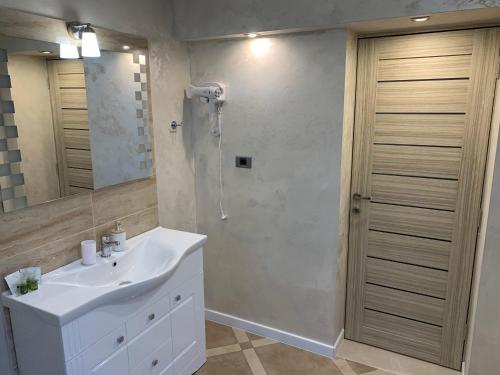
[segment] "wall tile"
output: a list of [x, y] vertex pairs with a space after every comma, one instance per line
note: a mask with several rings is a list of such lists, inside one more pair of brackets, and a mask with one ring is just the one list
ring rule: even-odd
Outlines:
[[80, 258], [80, 242], [87, 239], [91, 239], [95, 238], [95, 229], [94, 228], [63, 238], [57, 241], [46, 244], [39, 247], [28, 250], [3, 259], [0, 265], [0, 276], [3, 277], [21, 268], [33, 266], [38, 266], [42, 267], [42, 272], [46, 273], [72, 262]]
[[157, 199], [156, 180], [153, 178], [148, 179], [104, 189], [93, 194], [94, 225], [99, 226], [119, 218], [125, 217], [139, 211], [157, 206], [158, 202]]
[[74, 234], [80, 233], [93, 227], [93, 220], [91, 200], [91, 194], [84, 194], [73, 196], [9, 213], [0, 215], [0, 258], [7, 258], [17, 254], [49, 243]]

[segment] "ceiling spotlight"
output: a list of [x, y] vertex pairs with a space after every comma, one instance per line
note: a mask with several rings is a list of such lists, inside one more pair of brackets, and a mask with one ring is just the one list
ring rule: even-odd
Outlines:
[[249, 34], [244, 34], [249, 38], [255, 38], [259, 35], [256, 33], [247, 33]]
[[123, 45], [122, 48], [124, 50], [128, 50], [126, 51], [130, 50], [131, 47], [127, 45]]
[[43, 50], [38, 52], [42, 53], [40, 54], [49, 55], [53, 53], [54, 52], [50, 51]]
[[60, 58], [63, 59], [78, 59], [80, 58], [78, 50], [76, 45], [66, 44], [60, 44]]
[[410, 19], [414, 22], [424, 22], [429, 20], [430, 18], [430, 16], [417, 16], [419, 17], [414, 17]]
[[98, 57], [101, 55], [95, 31], [89, 23], [72, 22], [67, 24], [67, 28], [70, 35], [77, 39], [82, 39], [82, 56], [87, 57]]

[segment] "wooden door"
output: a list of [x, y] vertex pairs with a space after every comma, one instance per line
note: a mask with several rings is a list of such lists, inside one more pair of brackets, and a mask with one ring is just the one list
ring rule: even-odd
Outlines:
[[457, 369], [461, 367], [477, 233], [479, 224], [482, 189], [500, 46], [500, 33], [498, 28], [483, 29], [364, 39], [359, 41], [356, 105], [349, 245], [346, 338]]
[[55, 132], [59, 176], [62, 195], [76, 194], [82, 191], [93, 191], [93, 179], [88, 121], [87, 100], [83, 60], [55, 60], [48, 62]]

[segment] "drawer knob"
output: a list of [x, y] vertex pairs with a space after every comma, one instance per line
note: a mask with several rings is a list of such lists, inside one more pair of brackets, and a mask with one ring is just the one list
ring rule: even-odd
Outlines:
[[117, 342], [118, 344], [122, 344], [125, 340], [124, 336], [121, 336], [117, 338]]
[[149, 315], [148, 319], [151, 321], [155, 319], [155, 314], [153, 313]]
[[153, 360], [152, 363], [153, 367], [157, 366], [159, 362], [157, 359]]
[[175, 298], [175, 301], [178, 302], [182, 299], [181, 295], [177, 295]]

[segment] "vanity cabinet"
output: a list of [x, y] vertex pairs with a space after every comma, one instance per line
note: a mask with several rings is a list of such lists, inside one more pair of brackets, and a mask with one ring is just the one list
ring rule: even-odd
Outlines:
[[201, 367], [205, 361], [205, 346], [202, 248], [195, 251], [185, 258], [167, 281], [146, 293], [121, 299], [98, 307], [67, 323], [60, 326], [49, 324], [34, 311], [24, 310], [16, 311], [11, 308], [12, 323], [18, 361], [21, 375], [191, 375]]

